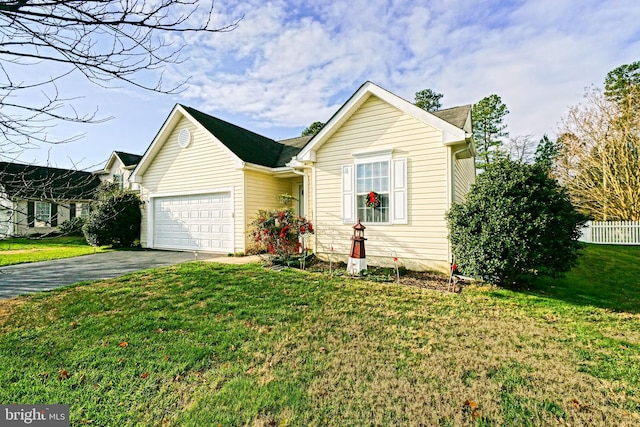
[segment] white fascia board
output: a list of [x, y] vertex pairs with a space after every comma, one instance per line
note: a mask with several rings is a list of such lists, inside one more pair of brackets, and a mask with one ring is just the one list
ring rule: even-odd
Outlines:
[[406, 100], [376, 85], [372, 85], [371, 90], [372, 94], [407, 114], [425, 123], [442, 132], [443, 140], [443, 145], [450, 145], [464, 141], [466, 136], [465, 131], [440, 118], [429, 112], [418, 107]]
[[145, 152], [142, 158], [128, 180], [131, 182], [142, 183], [142, 176], [164, 144], [169, 134], [173, 129], [179, 120], [186, 112], [177, 103], [165, 121], [152, 142]]
[[319, 132], [309, 142], [297, 155], [297, 160], [315, 162], [315, 152], [325, 142], [370, 96], [369, 88], [374, 84], [370, 82], [367, 82], [360, 87]]
[[288, 168], [297, 169], [303, 169], [311, 167], [310, 165], [304, 162], [300, 161], [297, 157], [293, 157], [291, 161], [285, 164]]
[[259, 165], [247, 162], [236, 163], [237, 169], [244, 171], [248, 170], [253, 171], [264, 173], [275, 176], [280, 175], [287, 174], [292, 172], [292, 167], [287, 166], [283, 167], [272, 168], [267, 166]]
[[109, 173], [111, 167], [117, 156], [115, 152], [116, 151], [112, 152], [103, 169], [92, 172], [92, 173], [96, 175], [105, 174]]
[[138, 164], [130, 176], [129, 181], [138, 183], [142, 183], [142, 176], [166, 142], [169, 136], [181, 118], [185, 117], [202, 132], [210, 136], [212, 140], [225, 150], [235, 162], [242, 161], [235, 154], [210, 132], [199, 122], [195, 119], [180, 105], [176, 105], [168, 117], [158, 133]]
[[466, 132], [430, 113], [418, 107], [406, 100], [382, 88], [371, 82], [366, 82], [354, 94], [338, 111], [322, 129], [303, 149], [297, 156], [298, 160], [305, 161], [315, 161], [315, 152], [367, 99], [372, 95], [377, 97], [405, 113], [441, 131], [444, 145], [450, 145], [458, 143], [465, 140]]

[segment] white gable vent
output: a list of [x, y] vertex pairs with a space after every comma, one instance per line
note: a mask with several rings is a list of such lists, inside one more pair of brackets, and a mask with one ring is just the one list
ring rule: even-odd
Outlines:
[[191, 134], [189, 130], [188, 129], [184, 129], [179, 132], [178, 139], [178, 143], [180, 147], [185, 148], [190, 144], [191, 140]]

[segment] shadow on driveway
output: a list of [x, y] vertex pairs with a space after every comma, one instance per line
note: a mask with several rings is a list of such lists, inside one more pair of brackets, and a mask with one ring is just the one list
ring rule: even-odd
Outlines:
[[[182, 252], [147, 250], [137, 250], [133, 251], [117, 251], [94, 254], [71, 258], [40, 262], [14, 265], [0, 268], [0, 300], [20, 295], [53, 289], [82, 281], [91, 281], [116, 277], [133, 272], [152, 268], [172, 265], [195, 260], [194, 252]], [[199, 253], [198, 260], [210, 259], [221, 255]]]

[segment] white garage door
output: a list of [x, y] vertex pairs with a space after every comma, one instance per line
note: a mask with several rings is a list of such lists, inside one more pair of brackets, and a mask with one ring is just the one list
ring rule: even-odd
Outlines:
[[197, 250], [216, 252], [233, 252], [233, 205], [231, 196], [229, 192], [184, 196], [158, 197], [153, 199], [153, 248], [164, 249]]

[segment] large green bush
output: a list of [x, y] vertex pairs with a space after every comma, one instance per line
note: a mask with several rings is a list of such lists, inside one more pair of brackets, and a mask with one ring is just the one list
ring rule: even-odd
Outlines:
[[84, 217], [75, 217], [68, 220], [63, 221], [58, 228], [62, 235], [75, 236], [82, 236], [83, 232], [82, 230], [84, 225], [86, 221]]
[[91, 245], [101, 246], [108, 245], [115, 247], [132, 247], [140, 235], [141, 214], [140, 209], [141, 203], [138, 194], [128, 191], [120, 191], [106, 185], [98, 195], [96, 201], [92, 206], [92, 210], [83, 228], [84, 235]]
[[576, 263], [582, 244], [577, 241], [585, 218], [574, 209], [565, 191], [548, 175], [548, 171], [541, 165], [530, 165], [505, 159], [492, 164], [480, 175], [463, 203], [453, 205], [447, 216], [452, 250], [457, 264], [465, 274], [506, 285], [528, 280], [532, 275], [555, 275], [569, 270]]

